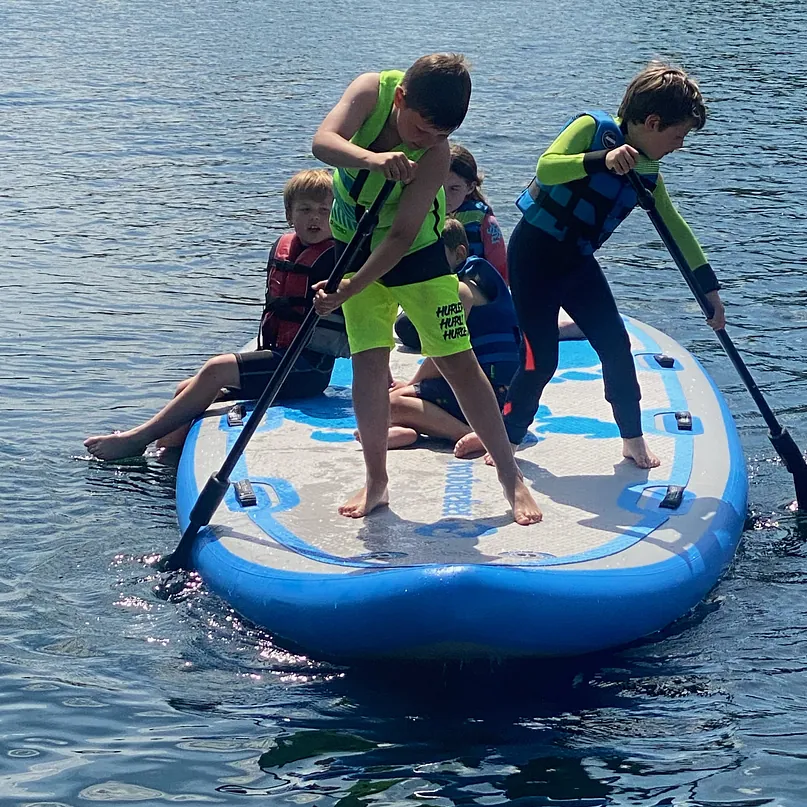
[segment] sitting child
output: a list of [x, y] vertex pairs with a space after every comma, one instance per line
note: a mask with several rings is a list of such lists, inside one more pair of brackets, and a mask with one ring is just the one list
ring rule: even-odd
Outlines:
[[[329, 218], [333, 195], [331, 173], [324, 169], [299, 171], [284, 186], [284, 203], [288, 222], [294, 231], [282, 236], [272, 247], [267, 268], [266, 304], [261, 324], [258, 351], [222, 354], [209, 359], [193, 377], [180, 383], [173, 398], [160, 412], [144, 423], [126, 431], [88, 438], [83, 444], [98, 459], [112, 460], [141, 454], [152, 441], [159, 440], [159, 447], [181, 446], [192, 421], [217, 399], [255, 399], [260, 397], [313, 302], [312, 284], [328, 277], [333, 267], [334, 253]], [[279, 399], [312, 397], [322, 393], [329, 384], [336, 356], [348, 355], [343, 317], [337, 313], [320, 320], [308, 345], [301, 353], [278, 394]]]
[[[455, 219], [447, 219], [442, 233], [449, 265], [458, 273], [460, 298], [463, 304], [473, 350], [485, 375], [493, 387], [499, 406], [503, 406], [511, 380], [519, 366], [519, 334], [515, 312], [508, 288], [493, 266], [485, 259], [469, 255], [469, 244], [464, 227]], [[388, 440], [388, 448], [399, 448], [413, 444], [420, 434], [446, 439], [455, 443], [471, 431], [453, 392], [430, 358], [426, 358], [408, 384], [392, 389], [390, 393], [390, 426]], [[469, 452], [459, 453], [455, 450], [457, 457], [467, 457]]]
[[460, 144], [454, 143], [450, 147], [451, 160], [449, 174], [444, 186], [446, 197], [446, 206], [447, 214], [452, 215], [464, 226], [469, 244], [469, 255], [485, 258], [501, 275], [507, 282], [507, 261], [504, 237], [490, 205], [481, 191], [482, 177], [479, 172], [475, 158], [469, 150]]

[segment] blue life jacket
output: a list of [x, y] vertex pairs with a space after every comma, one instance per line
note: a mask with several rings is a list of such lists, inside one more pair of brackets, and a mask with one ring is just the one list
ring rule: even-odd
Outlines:
[[519, 365], [519, 355], [520, 335], [516, 314], [509, 289], [498, 271], [485, 259], [473, 256], [466, 260], [458, 272], [459, 281], [469, 280], [476, 284], [489, 301], [486, 305], [476, 305], [471, 308], [467, 320], [473, 350], [486, 375], [497, 382], [507, 386]]
[[452, 215], [463, 224], [469, 244], [470, 255], [484, 257], [484, 251], [482, 235], [482, 224], [484, 219], [491, 211], [491, 207], [482, 201], [466, 200], [460, 206]]
[[[528, 223], [563, 243], [573, 246], [583, 255], [593, 254], [610, 236], [637, 204], [637, 196], [626, 177], [607, 171], [600, 171], [567, 183], [545, 186], [536, 177], [515, 203]], [[563, 128], [567, 128], [572, 122], [583, 115], [593, 117], [597, 125], [593, 139], [588, 151], [610, 150], [625, 143], [624, 134], [614, 119], [606, 112], [596, 110], [583, 112], [569, 120]], [[655, 189], [658, 176], [657, 163], [654, 173], [640, 175], [642, 181], [651, 192]]]

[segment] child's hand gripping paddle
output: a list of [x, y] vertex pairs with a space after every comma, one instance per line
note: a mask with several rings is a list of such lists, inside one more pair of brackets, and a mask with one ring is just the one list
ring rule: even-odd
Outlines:
[[[298, 357], [310, 340], [319, 318], [313, 306], [306, 315], [297, 334], [282, 358], [236, 441], [218, 472], [211, 475], [192, 510], [188, 524], [175, 551], [161, 562], [161, 570], [191, 569], [191, 550], [198, 531], [209, 523], [210, 519], [222, 501], [230, 484], [230, 475], [267, 410], [272, 404]], [[387, 180], [370, 208], [366, 210], [358, 223], [356, 231], [335, 266], [327, 281], [326, 292], [334, 292], [345, 274], [357, 270], [355, 264], [367, 239], [371, 236], [377, 224], [380, 211], [396, 184], [393, 180]]]

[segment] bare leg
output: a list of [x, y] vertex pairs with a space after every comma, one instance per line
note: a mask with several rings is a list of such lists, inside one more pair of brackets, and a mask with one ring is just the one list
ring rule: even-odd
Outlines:
[[417, 397], [414, 386], [407, 386], [397, 390], [390, 395], [390, 422], [392, 427], [401, 426], [409, 427], [422, 434], [455, 442], [470, 431], [470, 427], [437, 405], [430, 401], [423, 400]]
[[468, 350], [451, 356], [433, 359], [438, 368], [451, 386], [469, 423], [480, 438], [496, 465], [498, 476], [508, 501], [512, 507], [514, 520], [519, 524], [527, 525], [539, 522], [543, 516], [524, 482], [523, 477], [515, 462], [495, 395], [489, 381], [484, 375], [473, 352]]
[[176, 396], [156, 415], [144, 423], [128, 431], [107, 435], [89, 437], [84, 444], [91, 454], [101, 459], [111, 460], [141, 454], [152, 441], [164, 437], [179, 428], [185, 426], [208, 407], [217, 397], [222, 387], [237, 387], [239, 383], [238, 365], [234, 354], [224, 354], [210, 359]]
[[648, 469], [660, 466], [661, 460], [649, 449], [643, 435], [635, 438], [623, 439], [623, 457], [633, 460], [639, 468]]
[[[183, 446], [187, 435], [190, 429], [190, 424], [186, 424], [159, 439], [155, 442], [158, 448], [175, 448]], [[179, 396], [186, 387], [193, 381], [193, 377], [181, 381], [178, 385], [174, 394], [175, 398]]]
[[[388, 450], [392, 450], [409, 446], [416, 442], [418, 438], [418, 432], [413, 429], [401, 426], [390, 426], [388, 431], [387, 446]], [[354, 435], [355, 439], [361, 442], [361, 437], [358, 430], [354, 430]]]
[[417, 441], [419, 434], [415, 429], [402, 426], [391, 426], [388, 431], [387, 448], [392, 449], [403, 448], [411, 445]]
[[362, 518], [378, 507], [388, 504], [388, 479], [386, 465], [386, 458], [389, 422], [389, 399], [388, 382], [389, 350], [385, 348], [375, 348], [353, 355], [353, 402], [366, 468], [366, 486], [339, 507], [339, 513], [347, 517]]
[[558, 318], [558, 324], [559, 340], [563, 341], [584, 339], [585, 335], [579, 327], [564, 309], [561, 307]]

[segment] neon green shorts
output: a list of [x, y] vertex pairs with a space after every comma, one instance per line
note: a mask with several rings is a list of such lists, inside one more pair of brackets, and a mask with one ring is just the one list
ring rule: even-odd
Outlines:
[[394, 345], [393, 326], [400, 305], [419, 333], [423, 356], [436, 357], [450, 356], [471, 349], [471, 342], [458, 292], [458, 277], [451, 274], [412, 284], [388, 287], [376, 281], [350, 299], [342, 306], [350, 348], [353, 354], [380, 347], [392, 349]]

